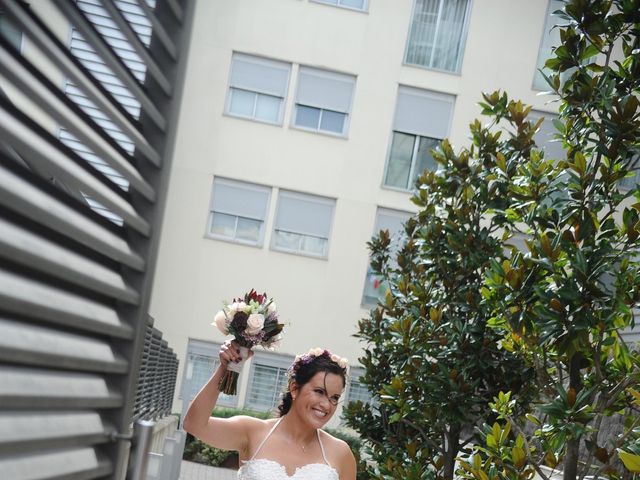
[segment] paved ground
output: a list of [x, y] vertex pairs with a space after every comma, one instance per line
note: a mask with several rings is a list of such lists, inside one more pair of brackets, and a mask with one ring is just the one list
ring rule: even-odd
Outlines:
[[237, 470], [212, 467], [188, 461], [182, 461], [179, 480], [237, 480]]

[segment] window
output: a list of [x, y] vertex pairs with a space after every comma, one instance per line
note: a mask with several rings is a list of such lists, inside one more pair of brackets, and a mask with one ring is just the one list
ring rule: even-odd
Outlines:
[[557, 160], [565, 158], [566, 155], [562, 145], [562, 141], [555, 139], [555, 135], [558, 133], [552, 121], [558, 117], [555, 114], [551, 113], [536, 111], [532, 111], [529, 116], [531, 122], [536, 122], [543, 116], [544, 120], [540, 126], [538, 131], [534, 137], [534, 139], [538, 147], [544, 151], [545, 158]]
[[288, 380], [287, 370], [293, 361], [293, 358], [276, 355], [260, 351], [256, 351], [251, 362], [251, 369], [248, 390], [245, 401], [245, 407], [259, 411], [269, 411], [277, 407], [280, 401], [281, 397], [287, 386]]
[[356, 10], [366, 11], [367, 7], [367, 0], [312, 0], [318, 3], [323, 3], [343, 7]]
[[326, 257], [328, 253], [328, 246], [335, 203], [333, 199], [286, 191], [280, 191], [278, 201], [278, 209], [276, 218], [272, 243], [273, 248], [277, 250], [320, 257]]
[[364, 374], [364, 370], [361, 368], [352, 368], [349, 373], [349, 382], [347, 394], [347, 399], [346, 403], [349, 403], [357, 401], [361, 401], [364, 403], [370, 403], [372, 399], [372, 396], [365, 385], [359, 381], [360, 377]]
[[[375, 224], [373, 235], [377, 235], [380, 230], [388, 230], [392, 238], [391, 245], [391, 258], [395, 264], [395, 254], [398, 250], [404, 235], [403, 225], [410, 217], [412, 213], [401, 211], [379, 208], [377, 209]], [[362, 301], [362, 306], [370, 306], [375, 305], [378, 300], [383, 298], [389, 286], [383, 280], [376, 276], [369, 266], [366, 276], [364, 291]]]
[[0, 34], [4, 39], [8, 41], [10, 45], [19, 51], [21, 47], [22, 39], [22, 34], [20, 30], [7, 16], [0, 12]]
[[459, 72], [464, 44], [466, 21], [468, 16], [469, 0], [416, 0], [415, 2], [405, 59], [406, 63], [451, 72]]
[[629, 162], [630, 168], [633, 169], [633, 175], [628, 176], [622, 179], [619, 184], [622, 189], [628, 190], [637, 188], [638, 184], [640, 181], [640, 170], [638, 170], [640, 167], [640, 155], [634, 155]]
[[[219, 364], [219, 360], [217, 355], [220, 345], [211, 343], [194, 340], [189, 340], [187, 359], [183, 375], [183, 380], [181, 394], [183, 402], [183, 407], [185, 410], [190, 402], [209, 379], [212, 375]], [[218, 405], [234, 407], [237, 403], [237, 396], [226, 395], [221, 393], [218, 400]]]
[[355, 77], [301, 66], [299, 72], [295, 107], [294, 126], [308, 130], [323, 132], [342, 136], [346, 135], [348, 127], [348, 119], [352, 101], [353, 91], [355, 83]]
[[435, 169], [436, 165], [429, 151], [439, 145], [440, 141], [447, 136], [453, 111], [454, 97], [450, 95], [401, 86], [399, 90], [393, 127], [393, 132], [385, 176], [384, 185], [408, 190], [412, 188], [419, 175], [426, 169]]
[[225, 239], [252, 245], [262, 245], [264, 234], [264, 226], [272, 188], [263, 186], [215, 177], [214, 181], [208, 226], [208, 234], [215, 238]]
[[548, 6], [546, 13], [544, 28], [542, 35], [533, 82], [533, 88], [537, 90], [547, 90], [549, 87], [539, 70], [542, 69], [548, 75], [550, 72], [543, 67], [547, 59], [551, 57], [552, 53], [552, 47], [556, 46], [560, 44], [560, 38], [559, 29], [554, 27], [562, 21], [559, 17], [551, 14], [555, 11], [562, 9], [564, 3], [560, 0], [550, 0]]
[[284, 99], [287, 93], [291, 64], [237, 53], [233, 54], [230, 78], [230, 86], [227, 100], [226, 113], [237, 116], [275, 124], [281, 124], [284, 110]]

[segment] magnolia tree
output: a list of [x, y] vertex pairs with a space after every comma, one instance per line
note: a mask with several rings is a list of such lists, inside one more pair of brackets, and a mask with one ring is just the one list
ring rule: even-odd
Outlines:
[[[640, 472], [640, 418], [638, 414], [640, 356], [624, 339], [620, 332], [634, 325], [634, 310], [640, 300], [640, 209], [638, 184], [623, 189], [621, 183], [638, 169], [640, 146], [640, 0], [570, 0], [558, 14], [567, 24], [561, 28], [561, 44], [545, 65], [553, 72], [547, 80], [560, 101], [560, 118], [554, 123], [566, 151], [565, 159], [547, 158], [537, 148], [524, 155], [506, 150], [497, 152], [496, 181], [511, 200], [507, 209], [495, 209], [495, 217], [508, 235], [522, 235], [527, 247], [513, 250], [507, 259], [494, 259], [486, 280], [483, 305], [495, 313], [489, 325], [504, 337], [501, 347], [522, 357], [535, 371], [535, 381], [540, 393], [536, 408], [524, 415], [517, 408], [517, 391], [498, 394], [491, 405], [498, 419], [485, 425], [482, 440], [474, 455], [462, 461], [461, 475], [479, 479], [549, 477], [551, 469], [559, 468], [567, 480], [591, 476], [627, 479], [633, 472]], [[507, 124], [512, 139], [531, 127], [531, 122], [510, 110], [513, 105], [504, 95], [485, 96], [484, 113]]]
[[[495, 154], [500, 143], [500, 133], [491, 133], [491, 125], [484, 127], [477, 121], [471, 125], [473, 146], [455, 154], [446, 139], [433, 155], [439, 166], [438, 171], [427, 171], [417, 181], [417, 191], [412, 200], [419, 208], [419, 213], [406, 223], [404, 239], [395, 259], [391, 257], [389, 232], [383, 231], [370, 242], [372, 268], [390, 287], [385, 299], [359, 325], [358, 337], [367, 345], [361, 362], [367, 371], [361, 379], [375, 396], [371, 404], [353, 403], [346, 408], [347, 423], [358, 431], [371, 448], [370, 452], [375, 466], [369, 470], [373, 478], [397, 479], [454, 478], [456, 456], [474, 437], [474, 427], [494, 417], [487, 403], [502, 390], [516, 391], [521, 399], [526, 398], [528, 381], [534, 370], [515, 354], [499, 346], [500, 332], [486, 327], [492, 313], [482, 302], [481, 289], [491, 260], [503, 256], [502, 244], [497, 236], [500, 221], [484, 221], [483, 216], [487, 210], [507, 209], [505, 185], [494, 181], [497, 163], [501, 161]], [[531, 125], [521, 136], [508, 141], [511, 149], [525, 155], [532, 148], [535, 128]]]

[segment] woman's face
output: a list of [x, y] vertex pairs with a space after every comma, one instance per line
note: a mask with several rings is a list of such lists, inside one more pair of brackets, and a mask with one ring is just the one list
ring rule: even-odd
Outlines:
[[296, 397], [292, 405], [297, 414], [315, 428], [320, 428], [326, 424], [335, 412], [337, 405], [341, 399], [341, 395], [344, 389], [343, 378], [339, 375], [333, 373], [321, 372], [317, 372], [307, 383], [300, 387], [295, 386], [291, 393]]

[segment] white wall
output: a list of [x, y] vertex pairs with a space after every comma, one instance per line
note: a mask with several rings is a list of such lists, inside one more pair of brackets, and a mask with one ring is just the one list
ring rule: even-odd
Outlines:
[[[504, 90], [541, 110], [554, 110], [531, 87], [547, 6], [546, 0], [473, 0], [461, 74], [448, 74], [402, 64], [412, 11], [412, 0], [370, 0], [369, 12], [363, 13], [302, 0], [198, 0], [184, 100], [150, 314], [184, 364], [188, 338], [221, 342], [224, 338], [210, 324], [222, 301], [252, 288], [266, 291], [278, 301], [281, 319], [289, 324], [281, 351], [292, 355], [320, 345], [356, 361], [361, 349], [355, 337], [356, 322], [368, 313], [360, 306], [368, 260], [365, 242], [371, 237], [377, 206], [412, 211], [408, 193], [381, 188], [399, 83], [457, 95], [450, 136], [456, 146], [467, 144], [469, 122], [479, 114], [480, 91]], [[269, 244], [277, 194], [274, 188], [263, 248], [249, 247], [205, 238], [213, 175], [337, 198], [328, 260], [270, 251]], [[293, 62], [283, 126], [274, 126], [223, 115], [231, 58], [234, 51]], [[357, 75], [348, 139], [296, 130], [290, 127], [298, 63]]]

